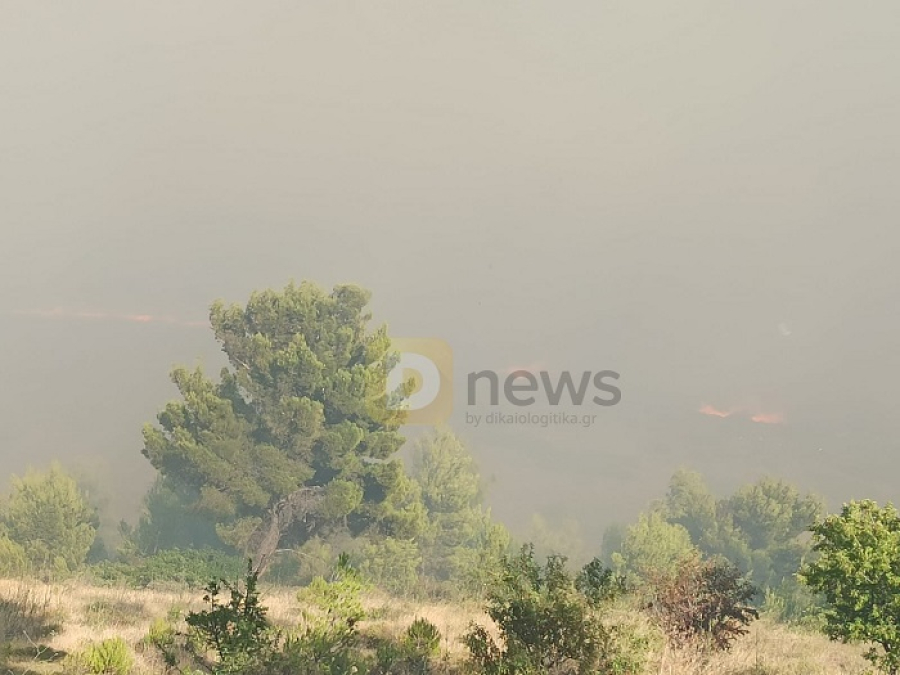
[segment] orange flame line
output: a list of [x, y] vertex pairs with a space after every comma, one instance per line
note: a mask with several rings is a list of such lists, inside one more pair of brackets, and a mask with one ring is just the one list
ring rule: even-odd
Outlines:
[[736, 411], [732, 410], [724, 411], [717, 409], [711, 405], [705, 403], [699, 410], [699, 412], [705, 415], [713, 416], [722, 418], [726, 418], [732, 415]]
[[171, 316], [156, 316], [148, 314], [118, 314], [96, 311], [87, 311], [69, 310], [59, 307], [51, 309], [40, 309], [18, 310], [11, 313], [23, 316], [32, 316], [44, 318], [76, 319], [113, 320], [142, 324], [155, 323], [163, 323], [182, 326], [195, 327], [205, 327], [207, 322], [195, 321], [184, 321]]
[[750, 418], [753, 422], [765, 424], [780, 424], [784, 422], [784, 416], [780, 413], [759, 413], [754, 415]]
[[733, 408], [726, 410], [720, 410], [709, 404], [703, 404], [698, 411], [702, 414], [722, 418], [727, 418], [738, 412], [746, 412], [749, 416], [749, 420], [756, 423], [767, 424], [784, 424], [784, 414], [778, 412], [770, 413], [756, 412], [758, 413], [752, 413], [741, 408]]

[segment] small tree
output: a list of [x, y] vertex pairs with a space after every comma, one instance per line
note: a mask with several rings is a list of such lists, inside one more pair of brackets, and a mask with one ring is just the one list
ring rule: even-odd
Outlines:
[[[196, 632], [207, 648], [215, 649], [218, 660], [214, 670], [218, 673], [241, 673], [246, 666], [275, 648], [279, 637], [273, 632], [267, 617], [267, 609], [261, 603], [258, 587], [258, 577], [250, 562], [243, 587], [223, 579], [212, 580], [208, 585], [203, 599], [210, 609], [189, 613], [186, 619], [187, 625]], [[226, 592], [229, 597], [223, 602], [220, 598]]]
[[697, 553], [687, 530], [683, 526], [667, 522], [663, 513], [657, 510], [640, 514], [638, 522], [627, 528], [619, 551], [612, 554], [612, 562], [619, 572], [625, 574], [634, 582], [642, 582], [659, 575], [674, 572], [682, 562], [692, 559]]
[[476, 463], [464, 444], [449, 430], [440, 430], [419, 440], [413, 450], [411, 475], [421, 488], [421, 494], [427, 517], [427, 525], [418, 542], [422, 555], [422, 574], [438, 583], [442, 588], [479, 596], [497, 571], [500, 559], [509, 546], [509, 536], [504, 527], [492, 521], [490, 511], [483, 506], [481, 480]]
[[772, 478], [764, 478], [753, 484], [745, 486], [729, 498], [723, 506], [731, 517], [735, 526], [743, 533], [751, 550], [769, 550], [793, 541], [807, 529], [822, 513], [823, 507], [821, 499], [812, 494], [802, 494], [794, 485]]
[[683, 469], [679, 469], [671, 477], [664, 503], [667, 519], [671, 523], [683, 526], [688, 532], [693, 542], [699, 546], [703, 544], [711, 532], [715, 531], [717, 525], [716, 500], [708, 488], [701, 474]]
[[0, 577], [13, 577], [21, 575], [28, 571], [29, 567], [29, 563], [27, 555], [23, 547], [17, 543], [11, 540], [5, 535], [0, 526]]
[[12, 492], [0, 514], [0, 521], [9, 539], [23, 549], [33, 569], [63, 573], [74, 571], [84, 563], [95, 540], [98, 523], [97, 514], [74, 479], [56, 463], [45, 473], [30, 471], [22, 478], [14, 478]]
[[827, 634], [833, 639], [839, 639], [845, 642], [860, 641], [872, 644], [864, 656], [875, 666], [892, 675], [900, 671], [900, 515], [891, 503], [881, 508], [873, 501], [865, 500], [844, 505], [840, 514], [829, 516], [811, 528], [814, 539], [813, 550], [819, 554], [818, 559], [804, 566], [799, 575], [802, 581], [824, 596], [829, 606], [825, 613]]

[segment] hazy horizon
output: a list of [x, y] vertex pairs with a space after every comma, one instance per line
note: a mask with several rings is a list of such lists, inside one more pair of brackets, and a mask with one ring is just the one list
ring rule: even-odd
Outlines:
[[154, 473], [141, 453], [141, 428], [175, 395], [168, 373], [175, 364], [202, 364], [214, 375], [223, 361], [205, 318], [212, 301], [244, 302], [252, 291], [308, 279], [324, 287], [355, 282], [372, 291], [375, 323], [388, 322], [392, 336], [442, 338], [452, 347], [458, 376], [479, 369], [616, 370], [623, 399], [589, 428], [465, 425], [464, 387], [457, 386], [451, 426], [468, 443], [489, 483], [488, 500], [498, 517], [520, 531], [534, 512], [556, 522], [578, 520], [591, 547], [609, 522], [628, 520], [663, 491], [671, 472], [682, 466], [700, 470], [718, 494], [763, 475], [780, 476], [825, 496], [832, 508], [853, 496], [898, 501], [897, 419], [893, 409], [900, 325], [896, 317], [900, 139], [898, 4], [627, 4], [576, 2], [562, 7], [504, 3], [295, 5], [222, 2], [211, 7], [181, 3], [44, 5], [0, 2], [0, 185], [4, 187], [0, 298], [1, 478], [56, 459], [100, 481], [113, 517], [133, 518]]

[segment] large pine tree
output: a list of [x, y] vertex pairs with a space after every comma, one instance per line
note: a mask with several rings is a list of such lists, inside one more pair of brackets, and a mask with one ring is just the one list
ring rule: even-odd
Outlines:
[[189, 508], [215, 520], [220, 539], [254, 557], [263, 569], [278, 545], [303, 542], [318, 524], [338, 520], [356, 533], [372, 529], [391, 536], [412, 536], [420, 519], [421, 504], [412, 497], [400, 462], [393, 457], [404, 441], [398, 430], [404, 418], [401, 411], [388, 408], [385, 392], [386, 376], [393, 357], [385, 326], [369, 331], [368, 292], [354, 285], [337, 286], [330, 294], [307, 282], [253, 294], [245, 306], [214, 303], [210, 313], [212, 328], [230, 363], [216, 383], [198, 370], [175, 369], [171, 375], [182, 397], [168, 404], [158, 416], [159, 426], [145, 426], [143, 455], [170, 481], [183, 485], [191, 496]]

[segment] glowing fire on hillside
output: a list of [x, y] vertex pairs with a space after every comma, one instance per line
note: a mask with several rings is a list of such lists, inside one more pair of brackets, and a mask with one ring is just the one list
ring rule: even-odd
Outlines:
[[785, 421], [784, 415], [779, 412], [768, 412], [756, 411], [746, 407], [738, 407], [726, 409], [721, 409], [709, 404], [702, 404], [698, 411], [704, 415], [722, 418], [726, 418], [734, 416], [741, 416], [755, 423], [766, 424], [783, 424]]

